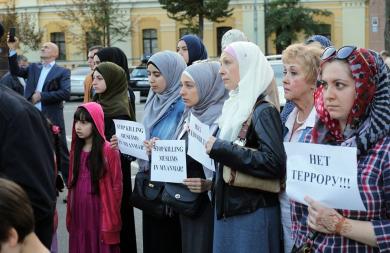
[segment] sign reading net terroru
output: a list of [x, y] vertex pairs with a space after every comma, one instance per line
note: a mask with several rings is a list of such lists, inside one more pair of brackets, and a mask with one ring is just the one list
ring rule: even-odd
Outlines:
[[156, 181], [178, 183], [182, 183], [187, 177], [186, 163], [185, 144], [185, 140], [157, 140], [152, 151], [151, 160], [152, 158], [151, 167], [151, 180]]
[[287, 156], [287, 169], [286, 192], [290, 198], [303, 204], [307, 204], [304, 200], [304, 196], [309, 196], [321, 202], [329, 207], [338, 209], [355, 210], [365, 211], [366, 209], [362, 201], [359, 190], [357, 179], [357, 148], [305, 143], [284, 143]]
[[124, 120], [114, 120], [116, 131], [116, 135], [118, 139], [118, 145], [119, 149], [122, 153], [136, 157], [145, 160], [149, 160], [146, 150], [143, 143], [145, 139], [145, 130], [143, 125], [137, 122]]
[[208, 139], [211, 135], [209, 126], [201, 122], [191, 113], [189, 126], [188, 145], [188, 155], [189, 155], [208, 169], [215, 172], [214, 163], [213, 161], [206, 152], [205, 145]]

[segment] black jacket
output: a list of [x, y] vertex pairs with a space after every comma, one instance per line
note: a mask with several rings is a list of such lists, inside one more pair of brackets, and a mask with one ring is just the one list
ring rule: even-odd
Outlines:
[[222, 173], [223, 164], [227, 166], [254, 176], [266, 179], [281, 179], [285, 177], [286, 157], [283, 144], [282, 126], [279, 114], [275, 107], [269, 103], [265, 102], [260, 104], [255, 108], [247, 135], [247, 141], [246, 146], [257, 149], [255, 152], [241, 147], [228, 141], [217, 139], [212, 148], [210, 155], [215, 161], [220, 163], [217, 175], [214, 189], [217, 218], [227, 217], [254, 212], [260, 208], [274, 206], [278, 205], [278, 195], [279, 194], [246, 188], [230, 186], [223, 181]]
[[24, 87], [20, 82], [17, 76], [11, 75], [8, 71], [0, 80], [0, 84], [8, 87], [16, 92], [22, 96], [24, 95]]
[[0, 86], [0, 176], [11, 180], [19, 184], [26, 192], [32, 204], [36, 223], [39, 223], [48, 218], [53, 219], [56, 198], [54, 164], [54, 152], [51, 138], [48, 129], [46, 120], [40, 112], [30, 103], [21, 96], [17, 96], [12, 90], [4, 86]]

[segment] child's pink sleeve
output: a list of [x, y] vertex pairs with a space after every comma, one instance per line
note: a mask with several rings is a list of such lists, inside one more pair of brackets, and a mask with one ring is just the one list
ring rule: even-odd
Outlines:
[[111, 149], [110, 166], [112, 167], [110, 168], [112, 184], [115, 195], [115, 196], [117, 203], [121, 203], [122, 199], [123, 185], [122, 174], [121, 165], [120, 154], [118, 150]]

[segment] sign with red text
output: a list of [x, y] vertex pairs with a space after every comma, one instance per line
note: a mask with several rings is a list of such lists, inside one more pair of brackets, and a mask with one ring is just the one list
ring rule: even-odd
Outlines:
[[365, 211], [366, 209], [360, 195], [357, 178], [357, 151], [355, 147], [346, 147], [306, 143], [297, 143], [285, 142], [284, 144], [287, 156], [287, 169], [286, 192], [290, 198], [300, 203], [307, 204], [304, 200], [304, 196], [309, 196], [314, 199], [321, 202], [329, 207], [338, 209], [355, 210]]

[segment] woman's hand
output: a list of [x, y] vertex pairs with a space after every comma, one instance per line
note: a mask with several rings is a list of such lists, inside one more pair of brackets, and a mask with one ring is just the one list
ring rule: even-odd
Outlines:
[[207, 141], [205, 145], [207, 155], [208, 154], [210, 154], [212, 148], [214, 143], [215, 143], [216, 139], [214, 136], [210, 136], [209, 140]]
[[149, 140], [145, 140], [144, 143], [145, 148], [148, 155], [150, 155], [153, 148], [155, 144], [155, 141], [160, 139], [156, 137], [153, 137], [153, 138]]
[[188, 178], [183, 181], [183, 184], [185, 184], [191, 192], [198, 193], [200, 193], [211, 190], [212, 182], [212, 181], [200, 178]]
[[118, 149], [118, 137], [117, 139], [116, 135], [113, 135], [110, 140], [110, 144], [111, 148], [116, 149]]
[[351, 227], [345, 218], [334, 209], [323, 206], [321, 203], [307, 196], [303, 199], [308, 203], [308, 209], [309, 213], [307, 221], [309, 227], [317, 231], [328, 234], [342, 234], [349, 231]]

